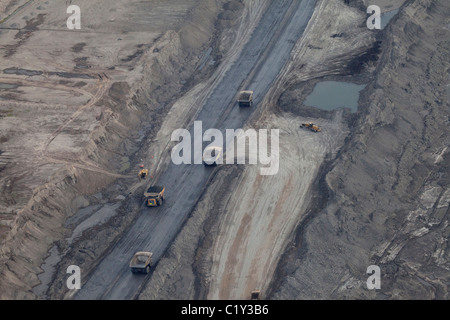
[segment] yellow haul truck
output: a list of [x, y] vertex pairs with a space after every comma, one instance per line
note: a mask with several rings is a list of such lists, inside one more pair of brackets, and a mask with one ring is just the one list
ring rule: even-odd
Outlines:
[[165, 188], [162, 186], [151, 186], [144, 195], [146, 200], [146, 203], [147, 207], [152, 207], [161, 206], [163, 202], [164, 198], [164, 194]]
[[249, 90], [243, 90], [245, 91], [241, 91], [238, 98], [238, 102], [240, 107], [252, 107], [253, 105], [253, 96], [254, 92]]
[[137, 252], [133, 257], [129, 264], [132, 273], [143, 273], [148, 274], [152, 265], [152, 259], [153, 253], [147, 252]]

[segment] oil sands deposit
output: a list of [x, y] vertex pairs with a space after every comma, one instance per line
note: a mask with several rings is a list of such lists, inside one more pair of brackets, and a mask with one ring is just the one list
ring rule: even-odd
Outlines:
[[[450, 2], [441, 0], [330, 0], [125, 0], [109, 1], [1, 0], [0, 13], [0, 300], [251, 300], [441, 300], [449, 299], [450, 267], [449, 257], [450, 213]], [[69, 268], [79, 271], [79, 289], [69, 286]], [[203, 147], [216, 143], [216, 150], [209, 155], [212, 163], [206, 163]], [[244, 134], [243, 139], [225, 136], [231, 129]], [[175, 158], [189, 159], [190, 155], [199, 161], [178, 163]], [[379, 8], [380, 16], [367, 8]]]

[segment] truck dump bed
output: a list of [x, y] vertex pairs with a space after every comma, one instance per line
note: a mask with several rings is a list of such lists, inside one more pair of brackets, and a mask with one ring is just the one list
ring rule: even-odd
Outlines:
[[250, 99], [253, 93], [250, 91], [244, 91], [240, 93], [238, 100], [240, 102], [246, 102], [250, 101]]
[[142, 252], [138, 252], [133, 258], [130, 262], [130, 267], [133, 268], [141, 269], [145, 269], [147, 265], [151, 262], [152, 253]]
[[149, 188], [145, 194], [146, 197], [155, 196], [159, 195], [164, 189], [164, 187], [160, 186], [153, 186]]
[[253, 104], [253, 91], [246, 90], [240, 92], [238, 99], [239, 106], [252, 106]]

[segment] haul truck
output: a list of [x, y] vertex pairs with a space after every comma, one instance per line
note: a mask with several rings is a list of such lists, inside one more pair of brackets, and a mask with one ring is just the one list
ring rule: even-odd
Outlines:
[[253, 96], [254, 92], [253, 91], [245, 90], [243, 91], [241, 91], [238, 98], [238, 102], [240, 107], [249, 107], [253, 106]]
[[152, 263], [152, 259], [153, 253], [147, 252], [137, 252], [133, 257], [129, 265], [132, 273], [142, 273], [149, 274]]
[[152, 207], [161, 206], [163, 202], [164, 198], [164, 194], [165, 188], [162, 186], [151, 186], [144, 195], [147, 207]]

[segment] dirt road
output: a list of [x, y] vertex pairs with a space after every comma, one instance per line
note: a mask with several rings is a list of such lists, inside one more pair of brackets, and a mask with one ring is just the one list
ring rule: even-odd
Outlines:
[[212, 252], [213, 261], [210, 276], [209, 299], [227, 300], [232, 299], [248, 299], [251, 291], [257, 289], [266, 292], [279, 258], [285, 247], [287, 240], [291, 238], [297, 222], [302, 221], [310, 199], [310, 188], [326, 155], [335, 152], [347, 134], [342, 128], [342, 115], [338, 114], [332, 121], [320, 120], [319, 124], [324, 129], [319, 134], [300, 129], [301, 123], [310, 119], [290, 118], [286, 115], [279, 116], [273, 115], [263, 121], [274, 128], [284, 128], [280, 135], [280, 168], [278, 174], [273, 176], [260, 176], [258, 166], [247, 166], [222, 215], [219, 230]]
[[[134, 277], [130, 272], [127, 265], [134, 252], [142, 250], [152, 251], [156, 262], [161, 257], [176, 235], [206, 187], [213, 171], [198, 165], [187, 165], [177, 166], [170, 163], [164, 173], [159, 176], [158, 183], [166, 186], [166, 200], [163, 207], [151, 209], [142, 208], [136, 223], [132, 227], [98, 265], [83, 285], [83, 289], [74, 298], [79, 299], [132, 299], [138, 294], [145, 281], [142, 277]], [[240, 110], [235, 103], [236, 94], [243, 85], [257, 92], [255, 102], [256, 108], [280, 71], [288, 60], [293, 47], [302, 34], [314, 9], [315, 1], [273, 1], [265, 12], [250, 40], [245, 46], [239, 57], [224, 75], [222, 79], [211, 93], [195, 120], [203, 121], [203, 128], [232, 129], [243, 127], [253, 109]]]

